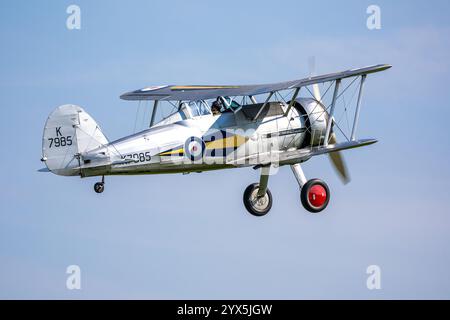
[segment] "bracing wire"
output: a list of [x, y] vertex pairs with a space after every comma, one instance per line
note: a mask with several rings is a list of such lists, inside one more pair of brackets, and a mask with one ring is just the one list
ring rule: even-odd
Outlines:
[[133, 133], [136, 133], [136, 129], [138, 117], [140, 112], [141, 102], [141, 100], [139, 100], [137, 109], [136, 113], [134, 126]]

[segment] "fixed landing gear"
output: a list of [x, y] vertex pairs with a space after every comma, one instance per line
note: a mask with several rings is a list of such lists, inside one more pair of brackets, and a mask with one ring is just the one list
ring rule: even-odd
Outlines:
[[244, 192], [243, 200], [245, 207], [249, 213], [255, 216], [263, 216], [267, 214], [270, 210], [272, 206], [272, 196], [270, 191], [267, 186], [270, 170], [270, 166], [262, 167], [261, 168], [260, 182], [249, 185]]
[[314, 213], [319, 213], [327, 207], [329, 200], [330, 196], [330, 192], [328, 187], [326, 183], [319, 179], [311, 179], [302, 187], [301, 192], [301, 196], [300, 194], [302, 204], [307, 211]]
[[[300, 165], [301, 164], [293, 164], [291, 168], [298, 183], [300, 188], [300, 197], [303, 207], [308, 211], [312, 213], [318, 213], [324, 210], [328, 205], [330, 197], [330, 192], [329, 188], [325, 182], [319, 179], [315, 179], [307, 180]], [[244, 191], [243, 200], [245, 207], [249, 213], [255, 216], [264, 216], [269, 212], [272, 206], [272, 196], [270, 191], [267, 186], [270, 170], [270, 166], [261, 167], [260, 182], [249, 185]]]
[[243, 199], [245, 207], [249, 212], [251, 214], [255, 216], [263, 216], [267, 214], [270, 210], [272, 206], [272, 196], [270, 190], [266, 188], [265, 192], [262, 196], [258, 196], [260, 188], [258, 182], [250, 185], [245, 189]]
[[100, 182], [95, 183], [94, 186], [94, 191], [97, 193], [102, 193], [104, 191], [104, 187], [105, 183], [104, 176], [102, 176], [102, 181]]
[[315, 179], [307, 180], [299, 163], [294, 165], [291, 165], [291, 168], [299, 184], [301, 190], [300, 195], [301, 202], [304, 208], [308, 211], [312, 213], [318, 213], [324, 210], [327, 206], [329, 202], [330, 196], [330, 192], [329, 188], [325, 182], [319, 179]]

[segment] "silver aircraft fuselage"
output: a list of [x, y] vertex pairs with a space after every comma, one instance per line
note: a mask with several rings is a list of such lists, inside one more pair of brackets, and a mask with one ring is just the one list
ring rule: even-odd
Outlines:
[[[271, 103], [266, 112], [253, 121], [250, 107], [234, 112], [230, 111], [215, 115], [205, 115], [186, 119], [181, 111], [176, 113], [148, 129], [112, 142], [80, 155], [80, 169], [79, 173], [82, 177], [106, 175], [120, 175], [197, 172], [252, 165], [245, 161], [241, 163], [237, 160], [259, 155], [267, 152], [271, 153], [275, 152], [301, 148], [308, 134], [306, 128], [310, 127], [320, 141], [326, 128], [327, 116], [316, 100], [300, 98], [299, 103], [307, 114], [303, 114], [297, 107], [288, 108], [286, 103]], [[314, 142], [314, 136], [309, 135], [308, 147]]]

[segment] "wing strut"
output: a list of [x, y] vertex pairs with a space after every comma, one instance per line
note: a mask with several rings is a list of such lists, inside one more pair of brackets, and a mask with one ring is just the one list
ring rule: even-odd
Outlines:
[[329, 115], [329, 119], [327, 125], [324, 141], [324, 145], [325, 147], [328, 146], [329, 139], [331, 130], [331, 128], [333, 121], [333, 116], [337, 98], [339, 90], [340, 82], [341, 84], [341, 79], [337, 79], [335, 83], [334, 93], [333, 96], [332, 103]]
[[351, 136], [351, 140], [354, 141], [356, 140], [356, 130], [359, 117], [360, 108], [362, 96], [365, 80], [367, 76], [368, 75], [362, 75], [360, 85], [358, 97], [357, 104], [355, 112], [354, 120], [353, 125]]
[[154, 103], [152, 113], [151, 119], [149, 127], [152, 127], [154, 124], [156, 113], [158, 105], [159, 100], [155, 100]]
[[259, 116], [266, 106], [273, 95], [274, 94], [274, 90], [273, 92], [272, 90], [266, 100], [257, 113], [253, 119], [254, 122]]
[[298, 87], [294, 92], [294, 93], [289, 104], [288, 108], [286, 109], [285, 116], [287, 116], [290, 110], [295, 102], [295, 98], [296, 99], [299, 92], [301, 88], [302, 87]]

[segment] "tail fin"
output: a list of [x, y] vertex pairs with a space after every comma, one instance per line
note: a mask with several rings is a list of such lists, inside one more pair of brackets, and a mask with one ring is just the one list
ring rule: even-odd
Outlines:
[[56, 108], [49, 116], [46, 122], [43, 134], [42, 150], [43, 160], [50, 171], [56, 174], [67, 176], [80, 175], [80, 154], [108, 143], [106, 138], [97, 124], [89, 114], [84, 111], [81, 107], [67, 104]]

